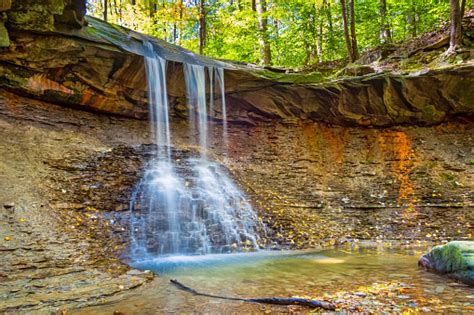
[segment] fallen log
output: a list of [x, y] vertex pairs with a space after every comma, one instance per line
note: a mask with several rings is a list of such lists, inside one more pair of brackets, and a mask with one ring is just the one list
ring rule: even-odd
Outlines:
[[300, 298], [249, 298], [229, 297], [210, 294], [204, 293], [199, 292], [183, 284], [176, 280], [172, 279], [169, 281], [178, 288], [182, 290], [190, 293], [194, 295], [220, 299], [249, 302], [266, 304], [281, 305], [298, 305], [313, 308], [322, 308], [328, 310], [335, 310], [335, 305], [331, 303], [327, 302], [308, 299]]

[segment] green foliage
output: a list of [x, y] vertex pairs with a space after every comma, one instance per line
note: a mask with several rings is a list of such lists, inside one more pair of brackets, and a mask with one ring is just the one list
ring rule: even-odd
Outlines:
[[[330, 61], [346, 58], [347, 54], [344, 40], [340, 0], [267, 0], [267, 11], [264, 16], [268, 23], [268, 35], [273, 59], [272, 64], [276, 66], [299, 67], [324, 61]], [[164, 39], [194, 51], [198, 51], [199, 41], [199, 0], [109, 0], [108, 21]], [[206, 40], [204, 54], [211, 57], [236, 60], [254, 63], [259, 61], [259, 47], [257, 13], [252, 10], [251, 0], [205, 0]], [[449, 19], [449, 0], [386, 0], [385, 26], [389, 29], [393, 42], [399, 42], [433, 29]], [[356, 31], [359, 50], [362, 52], [380, 45], [385, 41], [380, 37], [382, 20], [381, 0], [355, 0]], [[103, 0], [89, 0], [88, 11], [93, 16], [102, 17], [103, 7]]]

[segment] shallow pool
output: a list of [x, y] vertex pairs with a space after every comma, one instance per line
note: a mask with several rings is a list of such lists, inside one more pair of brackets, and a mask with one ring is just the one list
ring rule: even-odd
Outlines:
[[427, 272], [418, 268], [417, 261], [423, 251], [414, 249], [398, 249], [365, 248], [357, 250], [339, 250], [284, 252], [262, 252], [224, 255], [189, 256], [178, 256], [138, 262], [133, 264], [135, 268], [153, 270], [161, 276], [145, 286], [123, 296], [113, 298], [103, 305], [80, 310], [79, 313], [98, 314], [111, 313], [118, 311], [130, 314], [187, 313], [191, 312], [210, 313], [249, 313], [268, 312], [277, 313], [300, 312], [307, 310], [297, 306], [272, 306], [207, 298], [181, 291], [169, 284], [169, 279], [177, 279], [184, 284], [198, 291], [212, 294], [236, 297], [281, 297], [302, 296], [328, 300], [337, 304], [340, 311], [400, 311], [407, 310], [432, 312], [433, 311], [448, 312], [455, 311], [469, 313], [474, 312], [474, 288], [463, 285], [438, 275]]

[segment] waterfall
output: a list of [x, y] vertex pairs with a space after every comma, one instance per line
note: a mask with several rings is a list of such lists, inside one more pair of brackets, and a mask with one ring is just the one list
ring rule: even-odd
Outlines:
[[197, 110], [197, 115], [190, 115], [190, 126], [198, 126], [199, 138], [199, 144], [204, 153], [201, 154], [205, 155], [207, 148], [207, 140], [208, 136], [207, 132], [208, 120], [208, 113], [207, 111], [205, 70], [204, 66], [188, 64], [184, 64], [184, 71], [188, 104], [191, 111]]
[[149, 110], [150, 115], [149, 119], [152, 127], [154, 142], [160, 146], [158, 149], [158, 157], [162, 159], [166, 158], [169, 162], [171, 157], [170, 155], [171, 139], [170, 134], [168, 106], [168, 100], [166, 78], [166, 60], [155, 54], [151, 43], [147, 42], [143, 45], [152, 55], [152, 57], [145, 57], [145, 67], [148, 80], [148, 96], [150, 105]]
[[214, 107], [215, 88], [219, 89], [223, 122], [223, 140], [226, 141], [227, 129], [224, 87], [224, 69], [188, 64], [183, 65], [189, 110], [189, 127], [199, 135], [196, 141], [200, 148], [199, 156], [178, 156], [172, 149], [168, 100], [166, 84], [166, 61], [156, 53], [151, 44], [147, 43], [143, 47], [148, 50], [145, 60], [150, 108], [150, 124], [152, 128], [153, 139], [157, 147], [156, 156], [149, 162], [143, 177], [137, 186], [130, 201], [131, 217], [130, 225], [132, 242], [130, 248], [132, 259], [140, 259], [168, 255], [222, 253], [258, 248], [258, 239], [257, 230], [261, 228], [261, 224], [246, 197], [221, 166], [208, 158], [208, 114]]

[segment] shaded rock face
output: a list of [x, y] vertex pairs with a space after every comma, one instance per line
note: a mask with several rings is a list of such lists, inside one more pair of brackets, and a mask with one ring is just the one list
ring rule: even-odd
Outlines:
[[[344, 80], [339, 82], [323, 83], [318, 86], [277, 84], [264, 88], [259, 88], [258, 84], [248, 91], [238, 91], [241, 86], [235, 88], [229, 95], [231, 106], [231, 117], [237, 120], [286, 120], [305, 119], [342, 125], [385, 126], [400, 124], [435, 124], [454, 116], [463, 114], [472, 115], [473, 108], [472, 97], [472, 91], [462, 92], [464, 86], [472, 86], [474, 82], [473, 72], [471, 67], [452, 70], [436, 71], [410, 76], [383, 74]], [[231, 80], [229, 89], [233, 89]], [[425, 86], [430, 86], [430, 90], [426, 90]], [[240, 103], [247, 106], [239, 106]], [[232, 77], [232, 73], [227, 76]]]
[[[17, 93], [74, 107], [106, 112], [132, 117], [144, 118], [147, 114], [145, 83], [145, 71], [141, 57], [124, 55], [115, 51], [110, 52], [67, 37], [49, 36], [42, 36], [38, 38], [36, 35], [10, 32], [13, 41], [19, 40], [9, 50], [2, 53], [1, 74], [1, 85]], [[56, 47], [53, 52], [49, 47]]]
[[470, 241], [454, 241], [446, 244], [437, 246], [432, 249], [426, 254], [421, 257], [419, 261], [420, 266], [429, 270], [443, 274], [445, 274], [449, 277], [453, 278], [470, 285], [474, 286], [474, 242]]

